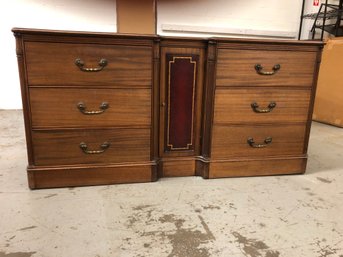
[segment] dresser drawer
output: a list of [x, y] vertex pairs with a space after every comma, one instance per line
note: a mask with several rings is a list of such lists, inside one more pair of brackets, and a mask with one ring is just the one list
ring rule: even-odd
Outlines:
[[[254, 125], [249, 126], [239, 125], [216, 125], [213, 127], [212, 146], [212, 159], [222, 159], [234, 157], [250, 157], [252, 158], [259, 157], [289, 155], [302, 155], [304, 151], [304, 142], [306, 126], [305, 125], [260, 125], [262, 126]], [[258, 148], [258, 144], [265, 146]], [[247, 141], [251, 138], [250, 145]]]
[[34, 161], [35, 165], [61, 165], [84, 164], [90, 164], [113, 163], [125, 162], [150, 161], [150, 129], [116, 129], [114, 130], [76, 130], [54, 131], [33, 131], [33, 150], [35, 154]]
[[[27, 42], [25, 44], [28, 85], [60, 85], [64, 86], [73, 85], [97, 85], [117, 87], [124, 86], [151, 87], [152, 65], [152, 48], [145, 46], [104, 45], [96, 44], [77, 44], [61, 43]], [[78, 58], [80, 61], [79, 66], [75, 64]], [[81, 69], [97, 69], [92, 71]], [[105, 61], [100, 64], [101, 59]]]
[[[69, 88], [29, 88], [30, 96], [32, 120], [32, 125], [34, 128], [41, 127], [86, 127], [109, 126], [115, 127], [118, 126], [129, 126], [133, 125], [140, 126], [150, 126], [151, 122], [151, 89], [91, 89]], [[88, 112], [95, 112], [94, 114]]]
[[[313, 77], [316, 65], [316, 52], [282, 51], [248, 50], [219, 49], [218, 52], [216, 84], [218, 86], [291, 86], [312, 87]], [[272, 75], [263, 75], [259, 73], [275, 73]], [[260, 69], [258, 73], [256, 65], [260, 65]], [[278, 70], [276, 65], [280, 65]]]
[[257, 123], [280, 122], [306, 122], [308, 117], [308, 111], [311, 94], [311, 90], [307, 89], [301, 89], [297, 90], [291, 89], [264, 89], [246, 88], [242, 89], [236, 88], [217, 88], [215, 96], [214, 123], [216, 124], [229, 123]]

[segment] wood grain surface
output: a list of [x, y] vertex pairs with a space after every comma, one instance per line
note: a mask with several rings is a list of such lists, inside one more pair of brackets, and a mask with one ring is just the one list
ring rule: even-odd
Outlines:
[[210, 162], [209, 178], [237, 177], [246, 176], [257, 176], [270, 175], [293, 174], [300, 174], [305, 172], [307, 158], [286, 158], [284, 159], [271, 159], [249, 160], [234, 161], [216, 162]]
[[[29, 163], [28, 174], [30, 188], [39, 188], [155, 181], [162, 176], [184, 176], [199, 175], [205, 178], [304, 173], [306, 165], [306, 156], [314, 97], [321, 52], [322, 42], [282, 41], [255, 39], [233, 39], [217, 38], [207, 39], [78, 32], [19, 29], [13, 29], [17, 46], [16, 50], [20, 73]], [[192, 127], [194, 149], [179, 151], [165, 151], [168, 114], [168, 56], [197, 56], [195, 96]], [[85, 115], [76, 107], [82, 101], [86, 111], [98, 111], [102, 103], [108, 103], [108, 108], [101, 114]], [[75, 63], [76, 59], [81, 59], [85, 68], [99, 68], [99, 61], [106, 58], [107, 64], [98, 72], [83, 71]], [[277, 104], [270, 113], [257, 113], [250, 107], [254, 101], [262, 108], [266, 108], [272, 101]], [[108, 141], [109, 146], [103, 153], [87, 154], [80, 147], [81, 142], [86, 143], [89, 151], [101, 150], [100, 145]], [[263, 144], [266, 137], [272, 137], [272, 142], [263, 148], [252, 148], [247, 141], [251, 136], [256, 144]], [[271, 72], [274, 65], [279, 64], [281, 68], [272, 75], [260, 75], [255, 68], [255, 64], [261, 64], [263, 72]], [[183, 132], [176, 131], [174, 137], [178, 140]], [[176, 93], [174, 99], [179, 100], [181, 93]], [[182, 85], [183, 75], [177, 78]], [[175, 119], [176, 124], [182, 119]]]
[[[33, 141], [34, 161], [35, 165], [60, 165], [106, 163], [135, 162], [140, 161], [150, 161], [150, 129], [120, 129], [104, 130], [99, 129], [95, 130], [85, 130], [33, 131]], [[88, 146], [89, 150], [101, 150], [100, 145], [107, 141], [110, 145], [102, 154], [85, 154], [80, 147], [80, 142], [85, 142]]]
[[182, 160], [175, 159], [173, 160], [163, 160], [163, 177], [173, 177], [190, 176], [194, 176], [195, 174], [195, 161], [194, 159], [186, 160], [180, 159]]
[[[316, 65], [316, 52], [277, 51], [253, 50], [247, 50], [219, 49], [218, 52], [217, 74], [216, 83], [217, 86], [249, 86], [253, 87], [258, 86], [292, 86], [311, 87]], [[255, 64], [260, 64], [264, 67], [263, 71], [271, 72], [274, 65], [279, 64], [282, 66], [274, 75], [268, 76], [258, 74], [255, 69]]]
[[47, 168], [29, 168], [28, 170], [29, 184], [31, 189], [59, 187], [74, 186], [80, 186], [103, 185], [122, 183], [147, 182], [152, 181], [152, 173], [153, 163], [139, 163], [141, 164], [129, 165], [117, 165], [95, 166], [71, 167]]
[[[290, 125], [286, 124], [282, 125], [263, 125], [259, 126], [255, 124], [245, 126], [243, 125], [216, 125], [213, 127], [212, 150], [212, 159], [222, 159], [236, 157], [263, 157], [289, 155], [302, 155], [304, 148], [304, 140], [306, 127], [305, 124], [295, 125]], [[273, 142], [262, 148], [253, 148], [247, 143], [247, 139], [251, 137], [254, 139], [255, 143], [262, 144], [267, 137], [271, 137]]]
[[[101, 89], [91, 88], [87, 89], [73, 88], [29, 88], [30, 95], [32, 122], [33, 128], [56, 127], [101, 127], [105, 126], [109, 127], [132, 126], [150, 126], [151, 122], [151, 89]], [[85, 115], [78, 109], [77, 104], [82, 101], [86, 106], [86, 110], [91, 111], [98, 111], [100, 106], [103, 102], [107, 102], [109, 107], [103, 113], [94, 115]]]
[[[269, 88], [265, 89], [257, 88], [216, 88], [215, 99], [214, 122], [215, 124], [230, 123], [244, 123], [293, 122], [306, 122], [308, 117], [309, 102], [311, 94], [311, 90], [307, 89], [291, 89]], [[271, 102], [275, 102], [276, 106], [268, 113], [256, 113], [250, 105], [255, 101], [261, 109], [266, 109]]]
[[[77, 85], [105, 86], [118, 87], [126, 86], [143, 87], [151, 87], [152, 71], [152, 48], [145, 46], [109, 45], [91, 44], [77, 44], [38, 42], [25, 42], [26, 56], [26, 62], [28, 77], [28, 85], [40, 85], [44, 86], [51, 85], [60, 85], [64, 86]], [[101, 59], [105, 59], [109, 62], [101, 71], [95, 72], [83, 72], [74, 64], [77, 57], [83, 60], [86, 68], [99, 68], [98, 64]]]

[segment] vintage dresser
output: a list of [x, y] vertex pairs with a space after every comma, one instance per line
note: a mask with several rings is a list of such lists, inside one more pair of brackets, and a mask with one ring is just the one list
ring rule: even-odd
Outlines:
[[307, 159], [307, 150], [317, 78], [323, 43], [310, 41], [297, 41], [213, 38], [209, 39], [168, 37], [137, 35], [39, 30], [14, 28], [17, 50], [24, 113], [28, 156], [28, 179], [30, 188], [41, 188], [155, 181], [160, 177], [183, 176], [200, 176], [207, 178], [283, 174], [297, 174], [305, 172]]

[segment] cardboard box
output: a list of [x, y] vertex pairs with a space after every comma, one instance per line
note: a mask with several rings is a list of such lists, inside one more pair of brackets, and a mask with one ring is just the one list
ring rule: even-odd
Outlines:
[[116, 0], [117, 16], [117, 30], [119, 33], [146, 34], [156, 34], [156, 0]]
[[328, 39], [323, 50], [322, 59], [319, 74], [313, 116], [313, 120], [341, 127], [343, 127], [343, 38], [339, 37]]

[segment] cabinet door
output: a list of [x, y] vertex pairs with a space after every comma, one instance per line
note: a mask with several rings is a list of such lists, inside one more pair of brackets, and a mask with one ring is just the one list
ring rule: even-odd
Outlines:
[[204, 49], [198, 48], [162, 47], [161, 52], [161, 76], [160, 80], [161, 84], [160, 99], [161, 108], [160, 117], [160, 156], [164, 158], [180, 156], [190, 157], [200, 155], [200, 136], [201, 118], [202, 100], [204, 63], [203, 59], [204, 55]]

